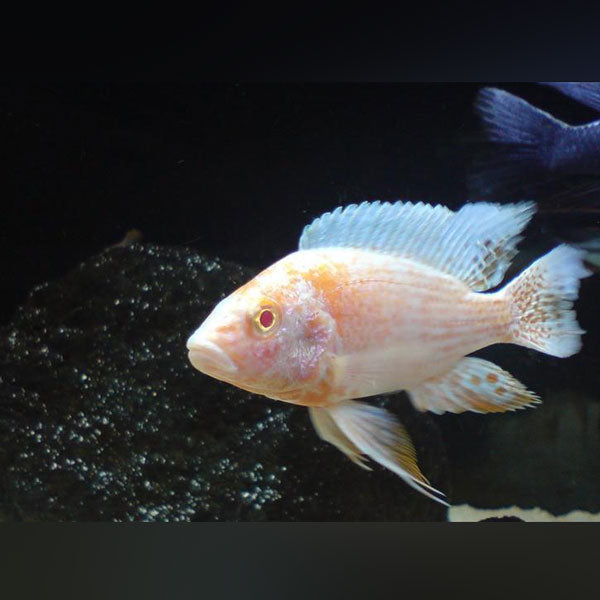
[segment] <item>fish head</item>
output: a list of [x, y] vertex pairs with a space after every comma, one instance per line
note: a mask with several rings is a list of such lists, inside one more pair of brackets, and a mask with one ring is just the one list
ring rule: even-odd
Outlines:
[[198, 329], [192, 334], [187, 343], [189, 361], [195, 368], [208, 375], [246, 390], [273, 398], [299, 403], [302, 396], [309, 390], [320, 384], [327, 371], [327, 358], [335, 340], [335, 324], [324, 307], [317, 291], [309, 281], [293, 270], [284, 261], [280, 261], [218, 303]]

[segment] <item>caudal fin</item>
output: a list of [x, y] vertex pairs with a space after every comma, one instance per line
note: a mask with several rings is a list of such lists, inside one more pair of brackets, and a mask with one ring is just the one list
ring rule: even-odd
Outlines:
[[500, 143], [521, 145], [524, 149], [529, 148], [538, 148], [548, 134], [557, 127], [566, 126], [551, 115], [533, 106], [521, 98], [498, 88], [483, 88], [478, 94], [475, 104], [476, 109], [482, 119], [489, 141]]
[[469, 178], [469, 185], [473, 193], [481, 194], [511, 191], [536, 185], [542, 180], [552, 178], [551, 148], [557, 132], [568, 126], [549, 114], [533, 106], [524, 100], [506, 91], [495, 88], [484, 88], [478, 94], [475, 104], [475, 108], [481, 119], [488, 141], [494, 143], [494, 148], [479, 158]]
[[584, 251], [567, 245], [560, 245], [536, 261], [503, 290], [510, 302], [513, 318], [511, 328], [512, 342], [558, 357], [568, 357], [578, 352], [581, 347], [581, 335], [585, 332], [578, 326], [575, 311], [571, 309], [578, 295], [579, 280], [592, 274], [583, 266]]
[[600, 82], [538, 82], [552, 87], [580, 102], [600, 112]]

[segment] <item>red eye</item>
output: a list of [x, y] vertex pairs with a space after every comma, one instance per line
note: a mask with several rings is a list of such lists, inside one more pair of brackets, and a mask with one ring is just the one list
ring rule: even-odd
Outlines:
[[265, 334], [273, 332], [278, 327], [281, 313], [277, 306], [273, 305], [272, 301], [266, 301], [261, 303], [262, 307], [257, 308], [256, 312], [252, 316], [253, 325], [259, 334]]
[[269, 329], [273, 324], [275, 320], [274, 313], [269, 310], [262, 310], [259, 317], [259, 322], [263, 329]]

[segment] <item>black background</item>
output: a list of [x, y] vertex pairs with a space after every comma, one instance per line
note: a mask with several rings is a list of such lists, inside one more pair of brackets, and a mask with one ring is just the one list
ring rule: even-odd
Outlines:
[[[187, 84], [148, 83], [62, 84], [0, 86], [0, 196], [4, 205], [1, 250], [3, 258], [0, 321], [5, 323], [34, 284], [58, 277], [83, 259], [120, 240], [128, 229], [139, 228], [148, 242], [186, 246], [260, 269], [295, 249], [302, 227], [316, 216], [339, 205], [366, 200], [421, 200], [458, 207], [466, 200], [465, 179], [480, 128], [471, 104], [482, 84], [371, 83]], [[554, 90], [533, 84], [499, 85], [572, 122], [585, 122], [596, 114]]]

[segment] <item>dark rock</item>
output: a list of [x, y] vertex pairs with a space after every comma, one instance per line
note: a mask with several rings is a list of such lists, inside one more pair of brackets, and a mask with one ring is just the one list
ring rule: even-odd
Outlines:
[[[185, 341], [219, 299], [253, 275], [245, 268], [198, 256], [188, 251], [145, 245], [111, 248], [85, 262], [60, 280], [38, 286], [0, 335], [0, 507], [2, 520], [248, 520], [445, 520], [446, 509], [414, 491], [392, 473], [376, 466], [371, 473], [358, 468], [336, 449], [317, 438], [305, 409], [254, 396], [200, 374], [187, 361]], [[402, 395], [376, 399], [380, 405], [391, 405], [413, 436], [422, 469], [436, 487], [449, 493], [445, 457], [437, 426], [429, 416], [416, 414]]]

